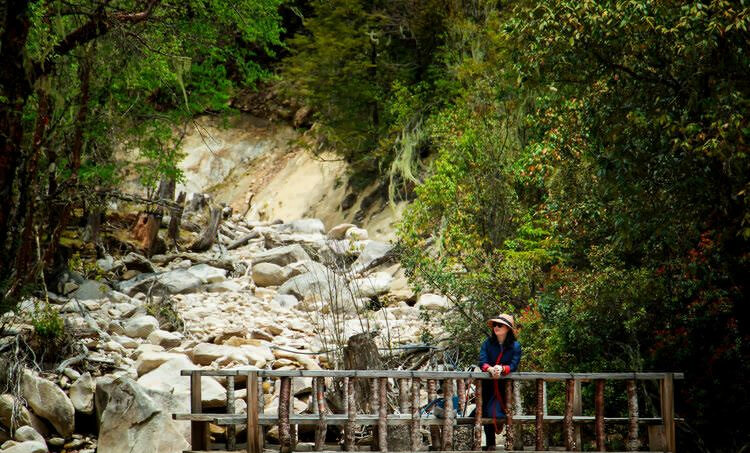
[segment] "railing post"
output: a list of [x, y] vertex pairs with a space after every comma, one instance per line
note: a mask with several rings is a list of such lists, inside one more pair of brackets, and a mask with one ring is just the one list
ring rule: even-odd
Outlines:
[[387, 391], [388, 377], [381, 377], [379, 380], [379, 414], [378, 427], [379, 447], [379, 451], [383, 453], [387, 452], [387, 436], [388, 432], [387, 417], [388, 404], [387, 403]]
[[538, 452], [544, 450], [544, 429], [543, 422], [545, 401], [544, 400], [544, 379], [537, 379], [536, 382], [536, 424], [535, 436], [536, 438], [535, 447]]
[[[583, 414], [582, 405], [582, 382], [579, 380], [574, 380], [574, 389], [573, 412], [573, 416], [580, 416]], [[574, 423], [574, 434], [575, 444], [579, 450], [582, 448], [581, 427], [580, 425]]]
[[475, 389], [475, 402], [476, 406], [474, 424], [474, 442], [473, 449], [477, 451], [481, 450], [482, 434], [483, 429], [482, 426], [482, 408], [483, 404], [482, 397], [482, 379], [474, 379]]
[[596, 447], [597, 451], [605, 451], [605, 435], [604, 412], [604, 379], [595, 379], [595, 420], [596, 442]]
[[663, 420], [665, 439], [665, 445], [666, 451], [674, 453], [676, 450], [676, 442], [674, 404], [674, 396], [673, 373], [666, 373], [660, 384], [661, 415]]
[[466, 383], [465, 379], [461, 378], [456, 380], [457, 384], [457, 389], [458, 403], [457, 414], [464, 414], [466, 406], [467, 393], [466, 390]]
[[409, 401], [408, 395], [408, 380], [405, 378], [401, 378], [398, 380], [399, 386], [399, 412], [402, 414], [407, 414]]
[[[226, 409], [228, 414], [235, 414], [235, 380], [234, 376], [227, 376], [227, 381], [226, 398], [227, 402]], [[226, 445], [228, 450], [235, 450], [236, 446], [236, 425], [231, 424], [226, 427]]]
[[506, 407], [507, 411], [506, 418], [506, 450], [513, 450], [515, 443], [515, 427], [513, 418], [515, 414], [513, 386], [514, 380], [506, 379], [504, 383], [505, 387], [506, 401]]
[[630, 379], [627, 383], [628, 407], [629, 420], [628, 429], [628, 436], [627, 447], [629, 451], [637, 451], [640, 445], [638, 433], [638, 427], [639, 409], [638, 405], [636, 381]]
[[564, 430], [566, 451], [576, 451], [578, 446], [576, 440], [573, 419], [574, 412], [575, 392], [576, 381], [573, 379], [566, 379], [566, 402], [564, 420]]
[[319, 416], [317, 429], [315, 435], [315, 450], [319, 451], [323, 449], [325, 441], [327, 428], [326, 415], [326, 406], [324, 390], [325, 384], [325, 377], [319, 377], [315, 379], [316, 384], [315, 389], [318, 416]]
[[280, 449], [281, 453], [288, 453], [292, 451], [292, 444], [290, 422], [290, 405], [291, 379], [288, 377], [281, 377], [280, 385], [278, 414], [279, 416], [279, 431]]
[[[209, 434], [207, 422], [197, 421], [191, 421], [191, 448], [194, 450], [209, 450]], [[198, 370], [191, 372], [190, 382], [191, 394], [191, 414], [202, 414], [202, 401], [201, 374]]]
[[411, 410], [412, 417], [410, 437], [412, 451], [416, 452], [419, 450], [421, 442], [420, 427], [420, 407], [419, 403], [420, 385], [420, 378], [412, 378]]
[[[441, 439], [440, 438], [440, 428], [436, 425], [430, 425], [431, 445], [431, 449], [435, 450], [440, 448]], [[436, 383], [434, 379], [429, 379], [427, 383], [428, 399], [429, 403], [433, 401], [437, 398]]]
[[442, 440], [442, 451], [449, 451], [453, 450], [453, 424], [454, 420], [453, 395], [453, 379], [444, 379], [443, 382], [444, 414]]
[[344, 447], [344, 451], [354, 451], [354, 439], [355, 423], [357, 410], [356, 406], [355, 385], [355, 377], [345, 377], [346, 397], [345, 401], [347, 417], [347, 421], [345, 426]]
[[[262, 447], [261, 436], [259, 422], [259, 397], [257, 372], [248, 372], [247, 379], [247, 392], [246, 396], [247, 410], [247, 453], [261, 453]], [[262, 391], [259, 396], [262, 398]]]

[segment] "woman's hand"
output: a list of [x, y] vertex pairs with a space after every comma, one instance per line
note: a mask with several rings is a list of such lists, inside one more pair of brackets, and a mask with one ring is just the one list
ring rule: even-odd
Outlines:
[[492, 378], [496, 379], [500, 377], [501, 375], [501, 369], [498, 365], [491, 367], [488, 370], [488, 371]]

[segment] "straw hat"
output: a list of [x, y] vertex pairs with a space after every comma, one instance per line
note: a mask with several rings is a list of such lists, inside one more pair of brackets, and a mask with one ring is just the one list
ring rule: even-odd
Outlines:
[[516, 330], [514, 319], [513, 315], [507, 314], [501, 314], [487, 321], [488, 327], [492, 328], [493, 323], [497, 323], [505, 325], [515, 332]]

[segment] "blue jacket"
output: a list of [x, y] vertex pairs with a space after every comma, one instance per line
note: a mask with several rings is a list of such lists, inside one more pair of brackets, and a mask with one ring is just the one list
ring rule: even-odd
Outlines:
[[494, 342], [487, 338], [483, 343], [480, 350], [479, 359], [479, 367], [482, 368], [484, 364], [488, 364], [492, 366], [496, 365], [497, 359], [502, 351], [503, 355], [500, 361], [500, 365], [509, 365], [511, 373], [517, 371], [522, 356], [521, 346], [519, 342], [515, 341], [512, 347], [505, 350], [502, 344]]

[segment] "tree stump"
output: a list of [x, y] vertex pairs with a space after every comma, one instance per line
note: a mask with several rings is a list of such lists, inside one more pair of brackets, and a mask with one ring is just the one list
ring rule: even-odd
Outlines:
[[190, 245], [189, 250], [196, 252], [202, 252], [208, 250], [213, 244], [217, 235], [220, 223], [222, 219], [222, 207], [213, 207], [211, 211], [210, 219], [208, 224], [201, 234], [200, 238]]

